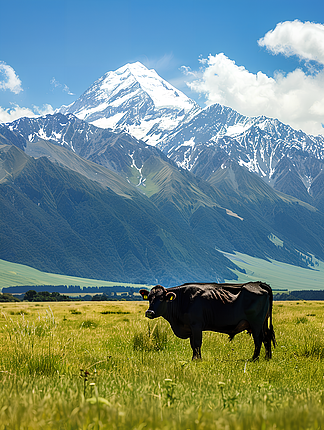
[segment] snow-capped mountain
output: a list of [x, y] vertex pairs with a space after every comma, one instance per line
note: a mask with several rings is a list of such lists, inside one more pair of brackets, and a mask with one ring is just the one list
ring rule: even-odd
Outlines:
[[[307, 193], [315, 178], [322, 170], [324, 159], [324, 136], [311, 136], [301, 131], [297, 131], [275, 119], [264, 117], [247, 117], [227, 107], [217, 104], [202, 109], [193, 101], [160, 77], [155, 71], [148, 69], [138, 62], [131, 64], [127, 64], [115, 71], [109, 72], [99, 79], [77, 100], [72, 104], [61, 108], [60, 113], [71, 113], [93, 125], [103, 128], [110, 128], [115, 131], [125, 131], [133, 136], [159, 148], [180, 166], [206, 179], [218, 168], [226, 166], [226, 160], [234, 161], [260, 176], [273, 186], [285, 190], [282, 179], [293, 168]], [[305, 165], [305, 160], [310, 158], [315, 161]]]
[[[102, 134], [102, 130], [84, 121], [81, 121], [73, 115], [64, 115], [59, 113], [53, 115], [49, 114], [41, 117], [33, 118], [22, 117], [10, 123], [4, 124], [0, 124], [0, 133], [6, 130], [8, 130], [23, 138], [28, 142], [36, 142], [40, 140], [46, 140], [59, 145], [66, 146], [78, 153], [82, 150], [89, 138]], [[22, 146], [26, 146], [26, 143]]]
[[71, 105], [62, 107], [56, 115], [27, 120], [23, 118], [8, 125], [11, 131], [17, 131], [29, 141], [44, 139], [60, 144], [68, 146], [78, 154], [89, 159], [96, 150], [101, 149], [108, 132], [127, 132], [132, 136], [160, 149], [178, 165], [205, 179], [209, 178], [217, 169], [226, 167], [229, 162], [235, 162], [261, 177], [276, 189], [306, 200], [312, 193], [312, 185], [319, 175], [324, 175], [324, 137], [308, 135], [304, 132], [295, 130], [275, 119], [262, 116], [254, 117], [247, 117], [230, 108], [217, 104], [201, 109], [197, 104], [160, 77], [154, 70], [149, 70], [139, 62], [132, 64], [128, 64], [115, 71], [107, 73], [99, 79], [77, 100]]
[[34, 155], [33, 151], [34, 145], [29, 145], [43, 140], [68, 148], [78, 155], [88, 160], [104, 166], [113, 171], [127, 173], [129, 168], [133, 167], [138, 170], [149, 157], [157, 155], [161, 158], [173, 163], [157, 148], [138, 140], [125, 132], [120, 133], [107, 129], [102, 129], [77, 118], [72, 114], [64, 115], [60, 113], [36, 118], [21, 118], [9, 124], [0, 124], [0, 143], [2, 136], [6, 135], [17, 146], [29, 154]]
[[[279, 173], [282, 175], [283, 164], [288, 170], [295, 167], [298, 171], [300, 179], [308, 190], [324, 164], [324, 137], [308, 135], [301, 130], [297, 131], [276, 119], [268, 118], [264, 116], [248, 117], [242, 115], [230, 108], [218, 104], [214, 104], [204, 109], [189, 121], [178, 126], [159, 146], [168, 156], [180, 166], [206, 179], [216, 170], [221, 167], [225, 167], [228, 160], [233, 161], [255, 173], [274, 186]], [[310, 164], [310, 159], [319, 161]], [[283, 162], [288, 159], [291, 163]], [[304, 160], [308, 160], [307, 166]]]
[[79, 118], [101, 128], [110, 128], [116, 131], [126, 131], [138, 139], [142, 139], [152, 145], [162, 142], [166, 135], [184, 121], [190, 118], [201, 109], [196, 103], [159, 76], [154, 69], [149, 70], [139, 62], [131, 64], [127, 64], [115, 71], [108, 72], [99, 79], [74, 102], [68, 106], [62, 106], [58, 111], [64, 114], [72, 113]]

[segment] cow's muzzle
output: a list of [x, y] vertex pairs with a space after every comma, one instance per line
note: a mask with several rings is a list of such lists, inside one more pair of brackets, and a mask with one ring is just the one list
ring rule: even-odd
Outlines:
[[155, 312], [152, 310], [147, 310], [145, 313], [145, 317], [146, 317], [150, 319], [156, 318], [155, 317]]

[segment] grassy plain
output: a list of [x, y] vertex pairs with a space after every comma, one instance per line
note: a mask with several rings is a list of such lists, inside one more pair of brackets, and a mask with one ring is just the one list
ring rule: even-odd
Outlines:
[[272, 260], [268, 261], [237, 252], [232, 254], [228, 253], [223, 254], [246, 272], [245, 274], [238, 271], [234, 271], [238, 278], [238, 282], [260, 281], [265, 281], [271, 285], [272, 289], [288, 289], [289, 291], [298, 290], [324, 290], [324, 262], [314, 259], [315, 263], [313, 268], [304, 268], [283, 263], [278, 261]]
[[253, 341], [246, 333], [240, 333], [230, 343], [225, 335], [206, 332], [203, 337], [202, 361], [192, 362], [189, 341], [176, 338], [165, 320], [150, 321], [144, 318], [145, 302], [85, 302], [51, 303], [50, 307], [45, 303], [22, 303], [0, 303], [0, 429], [147, 429], [319, 429], [324, 428], [324, 336], [323, 332], [324, 304], [320, 302], [274, 302], [274, 324], [278, 345], [270, 362], [263, 359], [264, 349], [258, 362], [249, 362], [253, 349]]
[[[228, 253], [223, 254], [246, 272], [232, 271], [238, 276], [238, 280], [234, 282], [263, 281], [269, 283], [274, 290], [287, 289], [290, 291], [297, 290], [324, 290], [324, 262], [314, 259], [315, 263], [314, 268], [307, 269], [287, 264], [273, 260], [268, 261], [237, 252], [232, 254]], [[151, 287], [145, 285], [88, 279], [43, 272], [31, 267], [2, 260], [0, 260], [0, 292], [3, 287], [25, 285], [78, 285], [82, 288], [87, 287], [123, 285], [139, 288]], [[229, 282], [234, 280], [226, 280]], [[200, 281], [196, 279], [193, 281]]]
[[3, 287], [16, 286], [20, 286], [51, 285], [79, 285], [81, 288], [86, 287], [97, 287], [101, 286], [110, 287], [118, 285], [127, 285], [127, 286], [140, 288], [142, 286], [138, 284], [124, 283], [112, 281], [107, 281], [83, 278], [75, 277], [43, 272], [28, 266], [10, 262], [4, 260], [0, 260], [0, 292]]

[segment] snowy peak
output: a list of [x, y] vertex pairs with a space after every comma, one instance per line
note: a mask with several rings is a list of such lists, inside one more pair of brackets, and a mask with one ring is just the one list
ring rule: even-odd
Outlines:
[[[139, 88], [149, 96], [157, 109], [169, 108], [187, 111], [191, 110], [194, 104], [189, 98], [166, 81], [161, 78], [154, 69], [147, 69], [144, 65], [139, 62], [127, 64], [119, 69], [115, 72], [109, 72], [105, 75], [104, 86], [109, 87], [111, 83], [120, 85], [128, 80], [139, 84]], [[116, 78], [117, 76], [119, 79], [119, 84]]]
[[116, 131], [126, 131], [137, 138], [142, 139], [153, 145], [163, 139], [165, 135], [185, 120], [201, 110], [199, 106], [185, 95], [159, 76], [154, 69], [149, 70], [139, 62], [127, 64], [115, 71], [108, 72], [100, 78], [77, 100], [71, 105], [62, 107], [59, 111], [64, 114], [71, 113], [84, 120], [102, 128], [111, 128]]

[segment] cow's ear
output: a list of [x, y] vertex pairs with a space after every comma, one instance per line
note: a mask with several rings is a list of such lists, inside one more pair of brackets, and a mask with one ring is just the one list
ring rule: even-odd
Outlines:
[[172, 301], [176, 298], [176, 294], [173, 292], [168, 292], [166, 295], [166, 300], [167, 302]]
[[143, 299], [144, 300], [148, 300], [149, 291], [144, 289], [141, 289], [139, 292], [141, 295]]

